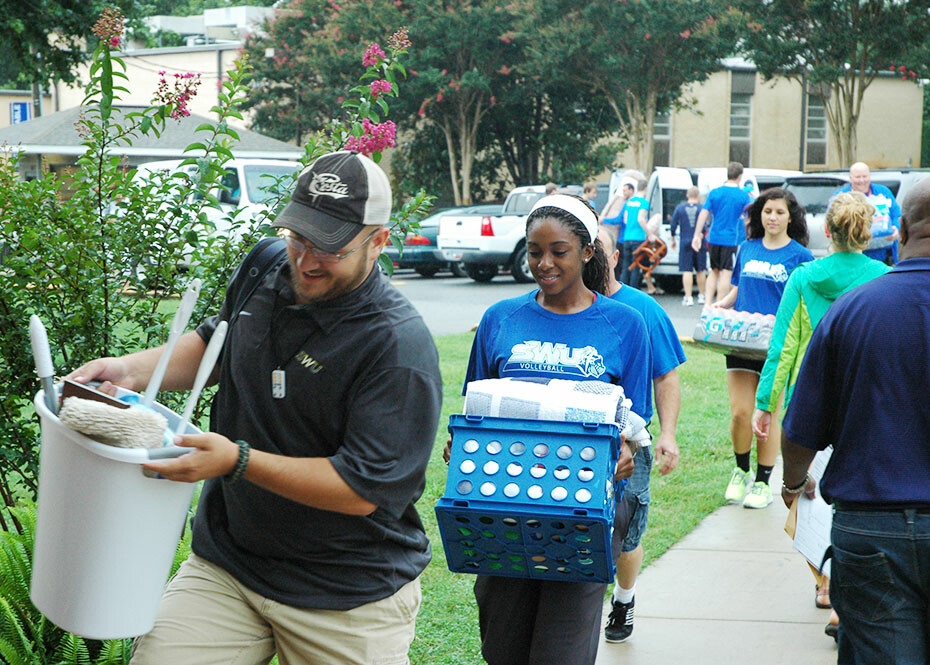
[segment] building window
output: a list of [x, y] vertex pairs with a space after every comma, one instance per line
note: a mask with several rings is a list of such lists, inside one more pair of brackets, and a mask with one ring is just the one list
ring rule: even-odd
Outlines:
[[667, 111], [666, 113], [656, 114], [654, 122], [653, 145], [653, 162], [654, 166], [670, 166], [671, 119], [670, 115]]
[[729, 136], [729, 161], [738, 161], [745, 167], [750, 166], [751, 143], [751, 116], [752, 98], [751, 94], [735, 92], [731, 94]]
[[807, 101], [805, 160], [807, 165], [827, 165], [827, 121], [824, 103], [822, 99], [816, 95], [808, 94]]

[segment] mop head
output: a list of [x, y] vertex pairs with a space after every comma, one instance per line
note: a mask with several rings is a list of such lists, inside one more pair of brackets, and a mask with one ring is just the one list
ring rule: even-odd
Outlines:
[[163, 447], [167, 425], [167, 419], [155, 411], [139, 408], [122, 409], [96, 401], [75, 397], [68, 397], [64, 401], [58, 417], [67, 426], [103, 444], [124, 448], [156, 448]]

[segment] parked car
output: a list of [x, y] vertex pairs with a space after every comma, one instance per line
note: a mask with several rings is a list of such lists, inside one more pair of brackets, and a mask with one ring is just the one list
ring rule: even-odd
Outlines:
[[465, 277], [467, 274], [461, 262], [446, 260], [436, 244], [440, 221], [444, 216], [451, 214], [463, 214], [488, 215], [500, 213], [502, 204], [482, 204], [470, 206], [464, 206], [438, 209], [420, 221], [420, 231], [406, 235], [402, 252], [398, 252], [397, 248], [390, 243], [385, 247], [384, 252], [398, 268], [411, 268], [424, 277], [431, 277], [442, 270], [451, 270], [457, 277]]
[[832, 174], [805, 174], [791, 177], [786, 180], [785, 189], [794, 194], [800, 205], [804, 206], [809, 238], [808, 247], [816, 259], [827, 255], [830, 244], [825, 231], [825, 217], [830, 200], [837, 189], [849, 183], [848, 173], [838, 173]]
[[533, 281], [526, 256], [525, 237], [525, 219], [535, 203], [545, 195], [545, 185], [516, 187], [510, 192], [500, 213], [491, 215], [469, 214], [448, 214], [441, 219], [437, 243], [446, 261], [461, 261], [468, 276], [479, 282], [487, 282], [493, 279], [502, 267], [507, 268], [518, 283], [528, 283]]
[[[227, 218], [234, 211], [239, 210], [236, 220], [250, 221], [258, 218], [266, 209], [266, 202], [275, 195], [274, 186], [279, 181], [291, 186], [293, 181], [286, 177], [296, 173], [301, 167], [299, 163], [291, 161], [264, 159], [231, 159], [224, 164], [224, 173], [220, 180], [220, 186], [214, 192], [223, 210], [218, 211], [214, 208], [204, 208], [208, 217], [216, 226], [217, 233], [227, 233], [231, 227]], [[192, 163], [181, 167], [182, 160], [163, 160], [143, 163], [137, 167], [136, 178], [151, 178], [151, 174], [159, 172], [184, 172], [190, 175], [196, 174], [198, 167]]]
[[[806, 211], [806, 218], [810, 239], [809, 248], [816, 258], [825, 256], [831, 244], [825, 234], [825, 219], [830, 200], [837, 189], [849, 183], [848, 171], [835, 170], [787, 177], [785, 188], [793, 193]], [[930, 169], [905, 169], [901, 170], [878, 169], [871, 171], [871, 183], [888, 187], [900, 205], [912, 187], [925, 177], [930, 177]]]
[[[479, 282], [487, 282], [494, 278], [502, 268], [509, 270], [518, 283], [530, 283], [534, 280], [526, 257], [525, 236], [525, 218], [535, 203], [545, 195], [545, 185], [515, 187], [505, 201], [502, 208], [492, 213], [478, 213], [466, 211], [446, 214], [441, 218], [437, 244], [445, 260], [452, 262], [461, 262], [468, 276]], [[607, 183], [598, 185], [598, 193], [593, 204], [598, 211], [606, 204], [608, 188]], [[583, 186], [575, 184], [564, 184], [559, 186], [558, 192], [582, 196]]]
[[[915, 184], [924, 178], [930, 176], [930, 168], [905, 168], [901, 169], [870, 169], [872, 183], [882, 185], [889, 188], [900, 205], [909, 191]], [[848, 170], [829, 170], [820, 172], [815, 175], [831, 175], [848, 179]]]

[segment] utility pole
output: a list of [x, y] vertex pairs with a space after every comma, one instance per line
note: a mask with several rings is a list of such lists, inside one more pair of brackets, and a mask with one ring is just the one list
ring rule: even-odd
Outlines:
[[[37, 73], [32, 82], [32, 103], [33, 107], [32, 112], [32, 117], [35, 118], [42, 116], [43, 107], [42, 92], [39, 78], [40, 74]], [[41, 64], [41, 54], [36, 52], [34, 47], [30, 46], [30, 51], [34, 58]], [[36, 69], [41, 73], [41, 66]]]

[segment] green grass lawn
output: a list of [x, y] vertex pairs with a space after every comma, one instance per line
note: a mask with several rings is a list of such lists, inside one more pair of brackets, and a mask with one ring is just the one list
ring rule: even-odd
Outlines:
[[[682, 382], [683, 400], [677, 438], [681, 453], [681, 465], [671, 474], [663, 478], [654, 470], [651, 485], [652, 500], [649, 527], [643, 538], [646, 567], [692, 529], [702, 518], [723, 504], [723, 492], [733, 461], [728, 431], [729, 413], [723, 356], [691, 345], [686, 345], [688, 360], [679, 370]], [[433, 559], [422, 577], [423, 602], [417, 621], [417, 635], [410, 655], [413, 665], [477, 665], [483, 662], [480, 656], [477, 613], [472, 592], [473, 576], [450, 573], [447, 568], [433, 508], [444, 492], [447, 467], [441, 457], [448, 435], [446, 428], [450, 414], [462, 412], [461, 388], [474, 333], [437, 337], [444, 387], [443, 411], [432, 457], [427, 472], [426, 490], [417, 505], [433, 547]], [[655, 421], [651, 428], [654, 434], [660, 431]]]

